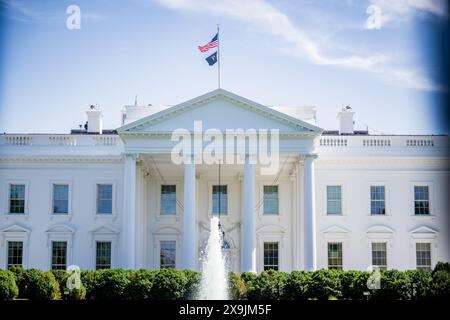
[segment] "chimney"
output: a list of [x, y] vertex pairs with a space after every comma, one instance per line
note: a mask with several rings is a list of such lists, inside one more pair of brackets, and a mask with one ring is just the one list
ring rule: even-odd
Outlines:
[[355, 112], [353, 112], [351, 107], [348, 104], [347, 106], [343, 108], [341, 112], [338, 113], [337, 118], [339, 118], [339, 134], [353, 134], [354, 132], [354, 122], [353, 117]]
[[98, 106], [91, 105], [88, 111], [86, 111], [88, 117], [87, 130], [88, 133], [97, 133], [102, 134], [103, 126], [103, 115], [102, 111], [98, 108]]

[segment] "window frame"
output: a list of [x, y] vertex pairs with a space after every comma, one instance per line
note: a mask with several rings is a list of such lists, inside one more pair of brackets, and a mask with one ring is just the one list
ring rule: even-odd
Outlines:
[[[24, 264], [24, 256], [25, 246], [24, 241], [14, 239], [16, 240], [7, 240], [5, 241], [6, 245], [6, 258], [5, 256], [6, 264], [6, 269], [7, 269], [11, 266], [19, 266], [23, 268]], [[9, 261], [10, 257], [9, 252], [10, 254], [10, 249], [9, 245], [12, 243], [21, 243], [22, 245], [21, 251], [22, 249], [21, 258], [21, 262], [20, 266], [19, 264], [10, 265]]]
[[[68, 258], [69, 245], [68, 241], [64, 240], [57, 239], [55, 240], [51, 240], [50, 247], [50, 260], [51, 258], [50, 265], [50, 270], [66, 270], [69, 265]], [[54, 244], [56, 243], [64, 243], [66, 244], [65, 249], [65, 268], [58, 268], [54, 269], [53, 266], [54, 266], [53, 261], [53, 254]]]
[[[177, 184], [173, 183], [160, 183], [159, 186], [159, 198], [158, 196], [159, 202], [158, 215], [166, 217], [167, 216], [177, 216], [178, 212], [178, 202], [177, 204], [178, 198], [178, 188]], [[175, 207], [174, 205], [175, 211], [172, 213], [164, 213], [162, 212], [163, 204], [163, 198], [162, 200], [163, 194], [162, 190], [164, 186], [174, 186], [175, 188]]]
[[[415, 241], [414, 249], [415, 255], [415, 269], [418, 270], [432, 270], [433, 268], [433, 245], [432, 241], [428, 241], [424, 239], [419, 240]], [[424, 265], [420, 265], [419, 267], [418, 261], [418, 257], [417, 252], [418, 254], [417, 246], [420, 244], [427, 244], [429, 247], [429, 261], [430, 263], [429, 268], [424, 268]]]
[[[345, 270], [344, 269], [344, 245], [343, 241], [328, 241], [326, 242], [327, 256], [327, 269]], [[341, 253], [340, 257], [341, 263], [340, 265], [336, 264], [336, 266], [340, 266], [340, 268], [336, 268], [330, 267], [330, 245], [334, 245], [332, 244], [336, 244], [340, 245], [340, 253]]]
[[[5, 208], [4, 212], [7, 213], [4, 215], [15, 217], [26, 217], [26, 219], [29, 215], [29, 182], [30, 181], [26, 180], [16, 179], [18, 180], [7, 180], [6, 182], [5, 193]], [[25, 186], [24, 191], [25, 192], [24, 197], [24, 213], [12, 213], [10, 209], [10, 199], [11, 185], [23, 185]]]
[[156, 210], [154, 215], [156, 220], [158, 221], [162, 220], [163, 221], [174, 219], [177, 221], [182, 217], [182, 210], [176, 202], [176, 214], [161, 214], [161, 189], [163, 185], [176, 185], [176, 198], [179, 202], [183, 194], [183, 184], [178, 180], [172, 180], [162, 181], [160, 180], [156, 182], [156, 192], [154, 193], [156, 206], [152, 210]]
[[[52, 217], [71, 217], [72, 215], [72, 181], [68, 180], [54, 180], [50, 181], [50, 198], [49, 211], [49, 215]], [[67, 201], [68, 199], [67, 208], [67, 213], [55, 213], [53, 209], [54, 199], [54, 185], [66, 185], [68, 186], [68, 190]]]
[[[113, 241], [111, 240], [110, 240], [99, 239], [95, 240], [95, 270], [110, 269], [112, 269], [113, 263], [112, 265], [113, 257]], [[98, 244], [101, 243], [109, 243], [110, 248], [109, 249], [109, 267], [103, 267], [99, 268], [98, 259]]]
[[[388, 247], [389, 245], [387, 241], [372, 241], [371, 244], [371, 264], [372, 266], [376, 266], [381, 270], [387, 270], [388, 268]], [[380, 245], [378, 244], [383, 244], [384, 246], [384, 250], [385, 258], [384, 256], [385, 264], [381, 265], [382, 264], [375, 264], [374, 261], [374, 245]], [[377, 251], [380, 252], [380, 250]]]
[[[94, 195], [92, 201], [92, 210], [95, 221], [96, 220], [106, 219], [107, 220], [115, 220], [117, 217], [117, 192], [117, 181], [115, 180], [96, 180], [93, 184], [93, 193]], [[97, 212], [97, 194], [98, 190], [97, 186], [99, 185], [112, 185], [112, 212], [103, 214]]]
[[[343, 188], [342, 184], [326, 184], [325, 187], [325, 214], [328, 216], [342, 216], [343, 214]], [[330, 213], [328, 209], [329, 198], [328, 197], [328, 188], [330, 187], [339, 187], [340, 191], [340, 197], [339, 201], [340, 205], [340, 213]]]
[[[280, 242], [278, 241], [263, 241], [263, 254], [262, 252], [263, 260], [262, 269], [263, 271], [270, 270], [280, 271]], [[273, 268], [266, 269], [266, 265], [265, 260], [266, 259], [265, 254], [266, 250], [265, 248], [266, 244], [276, 244], [277, 248], [277, 258], [276, 256], [277, 262], [276, 269], [271, 269]], [[269, 265], [272, 266], [274, 265]]]
[[[265, 216], [280, 216], [280, 185], [279, 183], [275, 184], [267, 184], [263, 183], [262, 186], [262, 202], [263, 200], [262, 207], [262, 215]], [[276, 187], [277, 189], [277, 196], [276, 198], [277, 208], [276, 212], [267, 213], [266, 210], [265, 202], [266, 200], [265, 195], [266, 197], [265, 188], [267, 187]]]
[[[227, 210], [226, 213], [222, 212], [220, 214], [221, 218], [223, 216], [227, 217], [231, 215], [230, 208], [230, 183], [223, 181], [222, 180], [220, 185], [221, 187], [225, 186], [227, 191], [226, 193], [227, 197], [226, 202], [226, 206]], [[218, 216], [218, 213], [213, 213], [213, 190], [214, 186], [219, 186], [218, 182], [216, 183], [211, 183], [209, 186], [209, 216], [214, 217]], [[225, 199], [221, 199], [221, 205], [224, 200]]]
[[[370, 216], [388, 216], [387, 211], [388, 213], [387, 206], [387, 189], [386, 185], [382, 184], [370, 184], [369, 191], [369, 212]], [[378, 187], [382, 187], [384, 191], [383, 193], [384, 197], [383, 200], [376, 199], [372, 199], [372, 188], [380, 188]], [[383, 202], [384, 205], [383, 210], [384, 208], [384, 213], [373, 213], [372, 210], [372, 203], [375, 203], [379, 203]]]
[[29, 241], [29, 237], [31, 232], [32, 231], [18, 224], [14, 224], [0, 230], [0, 247], [3, 248], [3, 254], [0, 254], [0, 268], [2, 267], [7, 270], [8, 262], [8, 247], [7, 243], [10, 241], [18, 241], [23, 242], [23, 250], [22, 265], [24, 269], [28, 269]]
[[[434, 201], [432, 201], [432, 186], [430, 183], [422, 182], [414, 182], [412, 188], [412, 215], [415, 217], [428, 217], [433, 216], [432, 207], [432, 205]], [[421, 200], [416, 200], [415, 195], [415, 191], [416, 187], [427, 187], [428, 189], [428, 214], [416, 214], [416, 201], [420, 201]]]
[[[176, 269], [177, 267], [177, 242], [176, 240], [164, 239], [160, 239], [158, 242], [158, 253], [159, 269], [166, 268], [171, 268]], [[174, 255], [174, 262], [173, 267], [169, 266], [166, 266], [162, 267], [161, 262], [162, 247], [162, 243], [167, 243], [169, 242], [173, 243], [173, 249], [175, 250]]]

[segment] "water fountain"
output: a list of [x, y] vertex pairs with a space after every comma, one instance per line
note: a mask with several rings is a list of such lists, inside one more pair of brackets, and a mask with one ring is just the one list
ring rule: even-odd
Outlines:
[[225, 261], [222, 251], [222, 233], [219, 226], [220, 221], [218, 217], [212, 217], [210, 224], [210, 231], [202, 266], [202, 275], [199, 299], [206, 300], [225, 300], [229, 299], [228, 290], [228, 280]]

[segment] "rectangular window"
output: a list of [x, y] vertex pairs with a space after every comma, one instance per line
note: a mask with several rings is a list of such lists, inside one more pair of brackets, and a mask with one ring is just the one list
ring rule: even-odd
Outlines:
[[105, 241], [99, 241], [97, 242], [96, 243], [96, 269], [107, 269], [111, 268], [111, 242]]
[[270, 269], [275, 270], [279, 270], [279, 257], [278, 242], [264, 242], [264, 270], [268, 270]]
[[385, 186], [371, 186], [370, 188], [371, 200], [371, 215], [384, 215], [385, 213]]
[[430, 214], [429, 201], [429, 187], [427, 186], [414, 186], [414, 211], [416, 215], [426, 215]]
[[58, 269], [64, 270], [66, 269], [67, 259], [67, 242], [65, 241], [52, 241], [52, 267], [51, 265], [52, 270], [60, 270]]
[[341, 186], [327, 186], [327, 214], [332, 215], [340, 215], [342, 214], [341, 193]]
[[342, 243], [328, 243], [328, 268], [331, 269], [337, 269], [342, 270], [343, 268], [342, 247]]
[[277, 215], [279, 212], [279, 199], [278, 186], [265, 186], [263, 187], [264, 199], [264, 214], [269, 214], [267, 215], [273, 214]]
[[69, 190], [69, 185], [65, 184], [53, 184], [53, 213], [56, 214], [68, 214]]
[[416, 261], [417, 269], [431, 270], [431, 244], [429, 243], [416, 243]]
[[112, 214], [112, 190], [113, 186], [110, 184], [97, 184], [97, 214]]
[[386, 243], [381, 242], [383, 243], [372, 243], [372, 265], [377, 266], [382, 270], [386, 270], [387, 268], [387, 252], [386, 247], [387, 249]]
[[[227, 193], [227, 185], [215, 185], [213, 186], [212, 195], [212, 214], [214, 215], [218, 215], [220, 209], [220, 214], [227, 214], [227, 206], [228, 202]], [[219, 205], [220, 202], [220, 207]]]
[[25, 212], [25, 185], [23, 184], [10, 184], [9, 205], [9, 213], [14, 214], [24, 214]]
[[160, 244], [160, 268], [175, 268], [176, 266], [176, 241], [161, 241]]
[[12, 266], [22, 266], [23, 264], [23, 242], [21, 241], [8, 241], [8, 261], [7, 266], [8, 268]]
[[160, 210], [161, 215], [175, 215], [176, 213], [176, 185], [161, 185], [161, 212]]

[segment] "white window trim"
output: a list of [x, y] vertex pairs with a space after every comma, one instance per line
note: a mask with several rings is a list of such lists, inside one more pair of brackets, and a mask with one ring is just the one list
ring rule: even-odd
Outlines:
[[324, 266], [318, 266], [318, 269], [323, 268], [321, 267], [328, 269], [328, 243], [342, 243], [342, 270], [348, 270], [349, 268], [348, 261], [352, 261], [349, 256], [350, 250], [350, 241], [349, 239], [350, 235], [350, 231], [338, 226], [334, 225], [322, 231], [322, 237], [321, 254], [324, 262]]
[[52, 268], [52, 242], [57, 241], [67, 241], [67, 249], [66, 266], [72, 265], [73, 261], [73, 238], [75, 233], [74, 229], [65, 225], [58, 224], [52, 226], [46, 230], [47, 237], [48, 257], [47, 262], [48, 260], [48, 269], [51, 270]]
[[[411, 191], [410, 212], [409, 210], [410, 216], [411, 216], [418, 219], [435, 219], [436, 216], [434, 208], [435, 199], [434, 198], [434, 185], [431, 181], [427, 180], [418, 180], [416, 181], [412, 181], [411, 184]], [[416, 215], [415, 212], [415, 202], [414, 187], [417, 186], [428, 186], [429, 198], [429, 214], [427, 215]]]
[[[221, 218], [224, 217], [224, 218], [234, 216], [233, 212], [229, 211], [231, 210], [230, 201], [231, 189], [232, 181], [228, 179], [229, 180], [223, 180], [221, 179], [220, 185], [223, 186], [227, 186], [227, 214], [221, 213]], [[212, 214], [212, 194], [213, 186], [218, 185], [219, 185], [218, 181], [214, 180], [215, 181], [211, 180], [207, 182], [208, 188], [208, 216], [209, 218], [217, 216]]]
[[[279, 180], [277, 183], [273, 184], [273, 181], [267, 181], [269, 180], [265, 181], [259, 181], [258, 184], [259, 195], [258, 199], [261, 199], [261, 205], [259, 209], [258, 210], [258, 216], [261, 217], [282, 217], [283, 215], [282, 203], [281, 198], [282, 198], [281, 185]], [[264, 211], [264, 187], [266, 186], [277, 186], [278, 188], [278, 213], [274, 214], [265, 214]]]
[[[108, 220], [116, 220], [117, 216], [116, 198], [117, 186], [117, 181], [113, 180], [98, 180], [94, 182], [94, 187], [93, 185], [94, 190], [93, 192], [94, 196], [93, 203], [93, 207], [94, 219], [97, 220], [105, 219]], [[97, 191], [97, 185], [112, 185], [112, 210], [111, 214], [101, 214], [97, 213], [97, 198], [98, 196]]]
[[[53, 180], [51, 181], [50, 182], [50, 195], [49, 214], [51, 218], [51, 219], [56, 218], [65, 218], [70, 220], [72, 218], [73, 214], [72, 205], [73, 201], [72, 200], [72, 196], [73, 184], [71, 180]], [[53, 186], [56, 185], [68, 185], [68, 212], [66, 213], [54, 213], [53, 210], [53, 205], [54, 197]]]
[[111, 268], [119, 268], [118, 259], [118, 240], [120, 232], [111, 228], [103, 226], [90, 231], [91, 239], [90, 247], [91, 249], [91, 269], [96, 271], [96, 243], [98, 242], [107, 241], [111, 242]]
[[[384, 180], [380, 181], [374, 180], [367, 182], [366, 192], [368, 201], [366, 201], [367, 205], [366, 206], [366, 211], [368, 216], [374, 219], [383, 219], [383, 217], [388, 219], [389, 221], [392, 214], [390, 208], [391, 200], [390, 189], [390, 183]], [[375, 215], [377, 214], [372, 215], [371, 212], [371, 187], [373, 186], [384, 186], [385, 190], [385, 214], [383, 215]]]
[[24, 269], [29, 268], [29, 236], [31, 232], [30, 230], [16, 224], [15, 224], [0, 230], [1, 238], [0, 237], [1, 243], [1, 247], [3, 247], [2, 252], [5, 254], [0, 255], [0, 265], [3, 269], [7, 269], [8, 259], [8, 242], [13, 241], [23, 241], [23, 250], [22, 265]]
[[181, 217], [182, 211], [178, 204], [177, 202], [176, 204], [176, 213], [174, 214], [161, 214], [161, 191], [162, 185], [175, 185], [176, 187], [176, 199], [179, 203], [180, 199], [181, 189], [181, 181], [177, 180], [169, 180], [164, 182], [160, 180], [156, 183], [157, 188], [156, 193], [156, 214], [155, 216], [157, 221], [159, 221], [167, 219], [174, 219], [177, 221], [179, 221]]
[[[12, 217], [23, 217], [27, 220], [29, 216], [29, 180], [23, 180], [19, 179], [17, 180], [8, 180], [6, 181], [5, 190], [5, 197], [6, 201], [4, 210], [5, 214], [5, 216]], [[25, 185], [25, 196], [24, 201], [25, 199], [24, 208], [24, 213], [11, 213], [10, 210], [10, 185], [15, 185], [13, 184], [21, 185]]]
[[287, 271], [289, 266], [287, 264], [287, 254], [286, 250], [289, 248], [285, 245], [286, 237], [286, 230], [280, 226], [271, 224], [267, 224], [259, 228], [256, 232], [256, 239], [257, 243], [256, 254], [256, 268], [258, 273], [264, 271], [264, 242], [278, 242], [278, 246], [279, 260], [278, 259], [279, 266], [278, 271]]
[[431, 269], [434, 268], [439, 259], [438, 254], [438, 239], [439, 233], [432, 229], [425, 226], [420, 226], [422, 227], [417, 228], [410, 232], [410, 265], [411, 269], [417, 269], [416, 248], [416, 243], [430, 243], [431, 255]]
[[368, 262], [367, 267], [372, 266], [372, 243], [386, 243], [386, 269], [393, 269], [394, 267], [392, 263], [393, 258], [393, 254], [392, 249], [394, 245], [394, 238], [395, 232], [391, 229], [387, 227], [383, 226], [372, 226], [366, 231], [368, 254], [367, 260]]
[[[342, 180], [335, 181], [333, 180], [329, 180], [324, 182], [323, 191], [323, 211], [322, 215], [328, 217], [341, 217], [346, 216], [346, 205], [344, 200], [345, 198], [345, 186]], [[340, 186], [341, 188], [341, 214], [328, 214], [328, 200], [327, 187], [330, 186]]]

